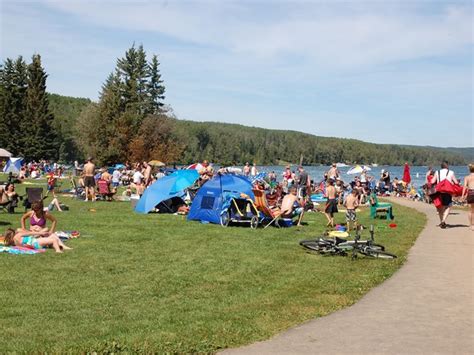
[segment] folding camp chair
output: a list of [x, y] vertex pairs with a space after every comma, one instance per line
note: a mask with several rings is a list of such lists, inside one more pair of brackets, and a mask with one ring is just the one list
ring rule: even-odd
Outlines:
[[379, 203], [377, 197], [375, 193], [370, 194], [370, 202], [371, 206], [370, 211], [370, 216], [372, 219], [376, 218], [379, 213], [384, 214], [386, 218], [390, 220], [394, 219], [393, 212], [393, 208], [392, 204], [388, 203]]
[[43, 194], [43, 188], [39, 187], [28, 187], [25, 189], [27, 198], [25, 199], [24, 200], [25, 211], [31, 208], [31, 204], [36, 201], [41, 201], [44, 199]]
[[71, 176], [70, 180], [72, 188], [73, 188], [74, 194], [74, 198], [82, 199], [84, 194], [84, 190], [82, 187], [78, 187], [76, 182], [74, 178], [74, 177]]
[[266, 198], [265, 191], [261, 190], [253, 190], [255, 198], [255, 205], [260, 212], [270, 221], [264, 228], [266, 228], [272, 224], [274, 224], [279, 227], [278, 221], [281, 217], [281, 212], [279, 208], [270, 208]]
[[113, 196], [115, 193], [110, 190], [110, 188], [109, 183], [105, 180], [100, 178], [97, 182], [98, 194], [96, 195], [102, 199], [107, 201], [111, 201], [113, 200]]

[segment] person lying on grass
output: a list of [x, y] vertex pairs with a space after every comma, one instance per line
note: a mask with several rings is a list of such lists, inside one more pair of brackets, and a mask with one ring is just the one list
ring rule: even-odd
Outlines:
[[66, 246], [55, 233], [49, 234], [43, 238], [44, 232], [20, 231], [15, 232], [13, 229], [10, 228], [5, 231], [4, 237], [4, 241], [5, 245], [10, 246], [18, 246], [25, 247], [33, 249], [41, 249], [45, 247], [53, 247], [57, 253], [61, 253], [65, 250], [73, 249]]
[[[21, 231], [31, 232], [54, 233], [57, 222], [56, 218], [51, 214], [47, 211], [44, 211], [44, 206], [42, 201], [36, 201], [32, 203], [32, 210], [27, 212], [22, 216], [21, 221]], [[51, 228], [48, 228], [46, 225], [47, 220], [52, 222]], [[26, 229], [26, 220], [29, 219], [30, 226]]]

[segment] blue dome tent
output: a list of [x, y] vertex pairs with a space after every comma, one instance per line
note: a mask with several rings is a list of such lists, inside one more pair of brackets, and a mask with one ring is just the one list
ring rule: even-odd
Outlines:
[[254, 201], [255, 198], [252, 189], [252, 185], [249, 179], [244, 176], [239, 175], [227, 174], [222, 175], [218, 174], [211, 180], [207, 182], [201, 187], [193, 201], [188, 217], [188, 220], [196, 220], [208, 222], [216, 224], [220, 224], [220, 216], [225, 200], [224, 193], [239, 194], [245, 194]]

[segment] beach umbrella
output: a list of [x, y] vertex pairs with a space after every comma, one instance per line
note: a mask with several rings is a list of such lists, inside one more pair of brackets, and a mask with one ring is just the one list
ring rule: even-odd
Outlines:
[[356, 165], [356, 166], [350, 169], [347, 173], [347, 174], [351, 175], [355, 174], [359, 174], [363, 172], [364, 170], [366, 171], [370, 171], [371, 169], [371, 168], [365, 165], [364, 166]]
[[404, 168], [403, 177], [402, 181], [403, 181], [407, 184], [409, 184], [411, 181], [410, 171], [410, 167], [409, 167], [408, 163], [405, 163]]
[[349, 170], [347, 173], [349, 175], [356, 174], [360, 174], [363, 170], [363, 169], [360, 165], [356, 165], [356, 166], [350, 169]]
[[185, 189], [193, 185], [199, 176], [198, 172], [195, 170], [179, 170], [154, 182], [150, 187], [146, 189], [144, 193], [136, 205], [135, 212], [142, 213], [148, 213], [157, 205], [161, 202], [174, 197], [178, 197], [183, 195]]
[[1, 148], [0, 149], [0, 158], [8, 158], [12, 157], [12, 154], [6, 150]]
[[188, 170], [196, 170], [198, 171], [203, 169], [205, 167], [200, 163], [195, 163], [191, 165], [186, 168]]
[[158, 160], [150, 160], [152, 161], [148, 162], [149, 165], [157, 167], [162, 167], [166, 166], [166, 164]]

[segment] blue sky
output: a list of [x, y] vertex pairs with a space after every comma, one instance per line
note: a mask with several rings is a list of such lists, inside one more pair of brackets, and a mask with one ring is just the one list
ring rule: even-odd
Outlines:
[[33, 53], [40, 53], [49, 76], [48, 90], [59, 94], [97, 99], [101, 85], [115, 66], [115, 62], [133, 43], [142, 44], [149, 55], [158, 54], [167, 91], [166, 100], [179, 118], [201, 121], [216, 121], [287, 130], [296, 130], [319, 135], [361, 139], [369, 142], [445, 146], [474, 146], [473, 109], [473, 7], [471, 1], [380, 1], [284, 1], [280, 0], [202, 1], [94, 1], [78, 0], [48, 1], [1, 0], [1, 31], [0, 58], [23, 56], [29, 59]]

